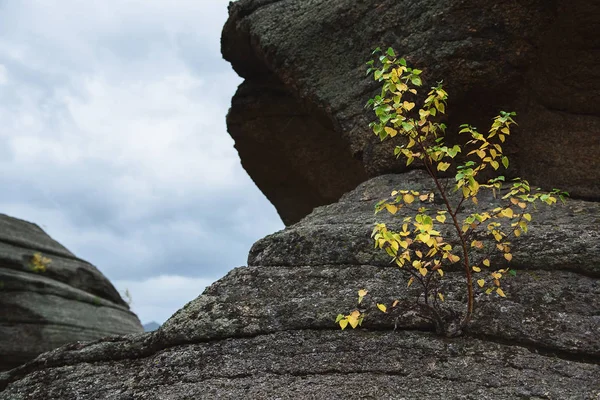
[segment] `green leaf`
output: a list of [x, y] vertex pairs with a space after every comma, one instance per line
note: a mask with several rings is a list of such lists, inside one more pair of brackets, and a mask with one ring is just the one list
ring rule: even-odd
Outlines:
[[392, 57], [396, 57], [396, 55], [393, 49], [391, 47], [387, 49], [387, 54]]
[[416, 86], [420, 86], [422, 85], [422, 81], [421, 81], [420, 77], [416, 76], [417, 75], [412, 75], [410, 78], [411, 82]]
[[401, 127], [407, 132], [411, 131], [414, 127], [415, 126], [410, 123], [406, 122], [402, 122]]
[[503, 157], [502, 158], [502, 163], [505, 168], [508, 168], [509, 164], [509, 161], [507, 157], [505, 156]]

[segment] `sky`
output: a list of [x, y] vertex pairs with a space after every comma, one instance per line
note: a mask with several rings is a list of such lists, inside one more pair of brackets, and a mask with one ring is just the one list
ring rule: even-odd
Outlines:
[[249, 248], [257, 240], [284, 227], [275, 210], [243, 170], [233, 142], [226, 130], [225, 117], [235, 90], [242, 81], [220, 55], [220, 33], [227, 16], [227, 0], [0, 0], [0, 212], [35, 223], [77, 256], [95, 265], [122, 294], [128, 288], [133, 301], [131, 306], [142, 322], [162, 322], [234, 267], [245, 265]]

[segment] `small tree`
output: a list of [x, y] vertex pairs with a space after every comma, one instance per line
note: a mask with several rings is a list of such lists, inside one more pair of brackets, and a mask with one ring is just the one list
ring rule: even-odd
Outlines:
[[[528, 182], [519, 178], [513, 179], [510, 187], [504, 188], [505, 177], [501, 175], [486, 181], [479, 180], [483, 170], [509, 168], [509, 159], [503, 153], [502, 145], [510, 134], [511, 125], [515, 125], [514, 112], [502, 112], [494, 118], [488, 134], [481, 134], [472, 125], [462, 124], [459, 133], [471, 136], [464, 146], [457, 144], [449, 146], [444, 143], [445, 124], [435, 122], [435, 118], [444, 113], [448, 95], [440, 82], [430, 90], [421, 108], [416, 107], [414, 100], [417, 94], [415, 87], [421, 86], [421, 70], [408, 67], [405, 59], [396, 57], [394, 50], [390, 48], [384, 53], [378, 48], [372, 54], [380, 54], [377, 67], [374, 60], [369, 61], [367, 74], [373, 74], [375, 80], [382, 83], [381, 94], [366, 103], [376, 114], [377, 120], [369, 125], [381, 141], [398, 136], [405, 138], [405, 144], [395, 147], [394, 155], [406, 158], [407, 167], [417, 159], [431, 178], [435, 187], [435, 192], [421, 193], [411, 189], [394, 190], [389, 198], [377, 203], [375, 213], [384, 210], [395, 215], [404, 209], [411, 213], [403, 218], [401, 230], [393, 231], [383, 223], [377, 223], [372, 233], [376, 248], [384, 250], [398, 267], [408, 275], [408, 287], [417, 282], [421, 289], [417, 299], [421, 316], [432, 321], [438, 333], [450, 336], [458, 335], [471, 319], [474, 308], [474, 274], [483, 274], [476, 282], [476, 287], [488, 294], [495, 293], [502, 298], [506, 296], [501, 287], [501, 277], [517, 273], [507, 267], [492, 270], [490, 257], [492, 252], [499, 251], [507, 263], [512, 260], [511, 239], [525, 233], [532, 218], [527, 209], [538, 201], [551, 205], [569, 194], [555, 189], [549, 193], [537, 191], [532, 193]], [[444, 276], [445, 268], [458, 263], [464, 272], [467, 295], [466, 313], [449, 325], [440, 304], [445, 300], [439, 282]], [[491, 190], [495, 196], [502, 191], [501, 199], [505, 204], [499, 207], [469, 214], [460, 219], [459, 211], [468, 201], [479, 207], [478, 194], [483, 190]], [[364, 316], [358, 309], [347, 315], [339, 314], [336, 320], [343, 330], [348, 324], [354, 328], [362, 323]], [[454, 185], [439, 176], [451, 168], [455, 168]], [[453, 240], [445, 239], [439, 226], [446, 226], [456, 234]], [[428, 207], [437, 195], [441, 198], [442, 210]], [[486, 246], [478, 237], [487, 236], [493, 244]], [[367, 294], [365, 288], [358, 292], [360, 303]], [[459, 163], [457, 159], [459, 153], [466, 153], [465, 162]], [[387, 305], [376, 304], [380, 311], [387, 312]], [[394, 301], [390, 307], [395, 307], [399, 301]], [[452, 192], [458, 192], [458, 196], [451, 196]]]
[[131, 306], [133, 302], [131, 293], [130, 292], [127, 287], [124, 292], [123, 297], [125, 298], [125, 302], [126, 302], [128, 306]]
[[49, 265], [53, 261], [49, 258], [42, 256], [41, 253], [34, 253], [32, 257], [31, 258], [30, 264], [29, 266], [31, 271], [38, 273], [47, 271], [46, 270]]

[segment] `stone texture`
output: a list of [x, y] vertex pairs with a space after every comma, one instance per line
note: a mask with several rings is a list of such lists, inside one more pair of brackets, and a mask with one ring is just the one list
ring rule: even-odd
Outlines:
[[[91, 340], [110, 335], [119, 335], [143, 331], [141, 324], [110, 282], [91, 264], [78, 258], [50, 237], [35, 224], [0, 214], [0, 338], [0, 370], [10, 369], [34, 358], [39, 354], [76, 340]], [[34, 272], [31, 268], [31, 258], [36, 252], [52, 260], [45, 272]]]
[[484, 130], [499, 110], [516, 111], [519, 125], [508, 151], [514, 166], [510, 172], [545, 188], [560, 187], [578, 198], [600, 199], [600, 52], [600, 3], [583, 0], [530, 1], [460, 0], [363, 0], [240, 0], [230, 5], [230, 17], [223, 30], [222, 53], [245, 80], [234, 97], [228, 119], [228, 129], [234, 139], [244, 167], [277, 209], [286, 225], [297, 221], [316, 206], [331, 203], [370, 176], [402, 171], [404, 167], [392, 157], [393, 142], [381, 144], [367, 128], [374, 115], [363, 107], [367, 99], [377, 93], [377, 84], [365, 75], [365, 64], [374, 48], [392, 46], [413, 65], [424, 71], [425, 89], [443, 78], [450, 95], [447, 120], [450, 134], [462, 123], [469, 123]]
[[[540, 207], [526, 237], [533, 247], [514, 252], [517, 275], [505, 282], [507, 298], [479, 295], [474, 321], [462, 337], [450, 339], [434, 335], [432, 326], [410, 309], [415, 295], [406, 287], [404, 276], [371, 246], [369, 237], [374, 221], [395, 222], [383, 213], [373, 217], [373, 205], [392, 190], [407, 187], [427, 189], [428, 182], [418, 170], [408, 174], [379, 176], [366, 182], [334, 204], [318, 208], [299, 223], [258, 241], [249, 254], [249, 267], [236, 268], [171, 317], [157, 332], [71, 344], [44, 354], [29, 363], [0, 375], [0, 399], [36, 399], [43, 395], [58, 399], [84, 399], [293, 398], [329, 399], [350, 396], [361, 398], [447, 399], [452, 398], [477, 399], [519, 398], [540, 399], [596, 399], [600, 394], [600, 344], [599, 225], [600, 204], [575, 200], [553, 208]], [[356, 305], [356, 290], [366, 287], [370, 293], [362, 304], [368, 314], [361, 329], [341, 332], [333, 321], [337, 313], [351, 311]], [[448, 305], [461, 312], [465, 305], [461, 273], [448, 271], [444, 286]], [[383, 314], [374, 310], [374, 303], [397, 298], [401, 299], [397, 314]], [[481, 197], [480, 205], [495, 200]]]

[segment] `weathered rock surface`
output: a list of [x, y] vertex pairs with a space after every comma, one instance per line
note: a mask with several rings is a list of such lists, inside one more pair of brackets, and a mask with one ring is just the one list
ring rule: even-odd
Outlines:
[[[35, 224], [0, 214], [0, 370], [10, 369], [34, 358], [41, 353], [78, 340], [93, 340], [104, 336], [134, 333], [143, 331], [141, 324], [110, 282], [92, 265], [78, 258], [50, 237]], [[45, 272], [34, 272], [31, 268], [32, 257], [36, 252], [52, 260]]]
[[[429, 187], [420, 172], [381, 176], [364, 183], [333, 205], [318, 208], [298, 224], [260, 240], [250, 252], [249, 266], [235, 269], [170, 318], [157, 332], [68, 345], [44, 354], [28, 364], [0, 375], [0, 399], [67, 399], [302, 398], [327, 399], [343, 397], [417, 399], [493, 399], [516, 398], [541, 399], [596, 399], [600, 394], [600, 286], [598, 280], [600, 276], [600, 203], [571, 200], [566, 206], [540, 207], [526, 238], [530, 246], [514, 252], [517, 275], [504, 283], [508, 298], [479, 295], [475, 318], [464, 337], [449, 339], [433, 335], [431, 325], [411, 311], [388, 316], [373, 310], [375, 301], [402, 300], [399, 309], [407, 311], [414, 299], [397, 267], [390, 266], [386, 257], [374, 250], [369, 237], [374, 221], [396, 221], [383, 214], [373, 215], [373, 205], [393, 189]], [[368, 314], [362, 329], [340, 332], [333, 320], [338, 313], [352, 310], [356, 305], [356, 290], [367, 287], [370, 294], [365, 300]], [[445, 283], [446, 302], [461, 312], [464, 305], [461, 273], [448, 271]], [[494, 201], [482, 196], [480, 204]]]
[[453, 133], [461, 123], [469, 123], [485, 130], [499, 110], [516, 110], [519, 126], [511, 140], [510, 154], [515, 168], [509, 171], [545, 188], [559, 187], [580, 198], [600, 199], [600, 38], [600, 3], [586, 0], [529, 1], [463, 0], [358, 1], [352, 0], [240, 0], [230, 5], [230, 17], [223, 31], [222, 50], [224, 56], [245, 80], [234, 97], [228, 119], [228, 129], [235, 141], [243, 166], [276, 208], [287, 225], [297, 221], [316, 206], [331, 203], [370, 176], [402, 171], [404, 167], [392, 157], [393, 142], [381, 144], [367, 127], [374, 115], [362, 107], [377, 91], [377, 84], [365, 75], [365, 64], [374, 48], [392, 46], [413, 65], [424, 71], [425, 89], [443, 79], [450, 94], [447, 123]]

